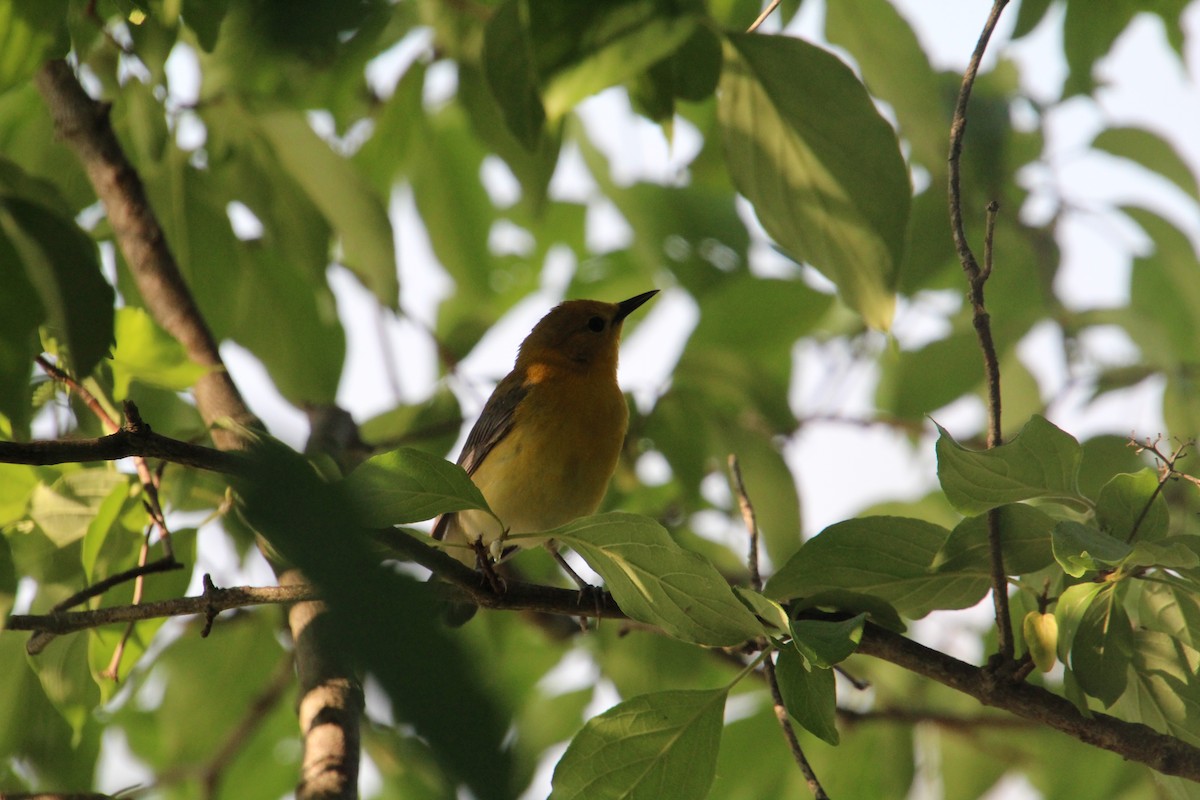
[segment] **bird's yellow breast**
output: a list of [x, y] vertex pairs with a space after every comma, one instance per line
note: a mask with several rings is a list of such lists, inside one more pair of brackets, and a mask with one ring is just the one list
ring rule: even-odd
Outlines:
[[[617, 462], [627, 426], [628, 409], [614, 377], [532, 364], [527, 370], [524, 383], [527, 393], [516, 410], [512, 431], [490, 451], [472, 477], [491, 507], [511, 533], [529, 533], [550, 529], [594, 512], [600, 504]], [[483, 515], [464, 511], [461, 521], [470, 534], [474, 525], [496, 527]], [[495, 538], [499, 531], [479, 530], [485, 541]]]

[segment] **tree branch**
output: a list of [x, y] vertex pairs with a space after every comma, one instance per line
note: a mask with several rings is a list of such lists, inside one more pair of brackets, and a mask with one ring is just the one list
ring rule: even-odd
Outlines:
[[44, 465], [118, 460], [129, 457], [156, 458], [182, 465], [223, 473], [236, 473], [242, 465], [242, 459], [236, 453], [229, 453], [163, 436], [152, 431], [147, 424], [135, 428], [127, 426], [112, 434], [100, 438], [68, 440], [43, 440], [28, 442], [0, 441], [0, 463]]
[[[1008, 0], [995, 0], [963, 77], [951, 125], [949, 151], [949, 211], [953, 241], [961, 264], [967, 278], [974, 325], [983, 356], [988, 410], [988, 426], [987, 447], [995, 447], [1002, 443], [1000, 369], [984, 298], [984, 287], [991, 272], [992, 262], [991, 245], [997, 207], [994, 202], [989, 204], [985, 256], [985, 269], [981, 269], [967, 240], [963, 222], [961, 190], [961, 157], [967, 120], [967, 107], [982, 57], [1001, 14]], [[998, 654], [1004, 664], [1014, 660], [1013, 630], [1009, 612], [1007, 575], [1003, 563], [998, 509], [988, 511], [987, 519], [992, 593], [997, 627]]]
[[145, 603], [110, 607], [84, 611], [59, 611], [41, 615], [11, 615], [5, 625], [5, 629], [43, 632], [61, 635], [111, 624], [135, 622], [156, 618], [200, 614], [215, 615], [223, 611], [254, 605], [297, 602], [319, 597], [315, 587], [305, 585], [284, 587], [252, 587], [212, 588], [199, 595]]
[[982, 704], [1006, 710], [1020, 717], [1049, 726], [1080, 741], [1115, 753], [1126, 759], [1144, 764], [1161, 773], [1200, 782], [1200, 749], [1172, 736], [1160, 733], [1144, 724], [1124, 721], [1100, 712], [1092, 712], [1086, 719], [1070, 701], [1038, 686], [1001, 679], [991, 670], [971, 665], [868, 622], [857, 652], [885, 660], [975, 698]]

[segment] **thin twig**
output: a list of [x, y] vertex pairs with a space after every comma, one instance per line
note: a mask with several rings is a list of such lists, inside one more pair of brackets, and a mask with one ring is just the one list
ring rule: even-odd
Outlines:
[[1153, 505], [1161, 494], [1166, 483], [1173, 478], [1183, 477], [1188, 479], [1200, 487], [1200, 481], [1177, 470], [1176, 465], [1179, 460], [1186, 456], [1188, 448], [1194, 444], [1194, 440], [1181, 441], [1176, 448], [1169, 456], [1161, 452], [1158, 447], [1161, 438], [1152, 442], [1148, 438], [1143, 444], [1131, 439], [1131, 444], [1137, 448], [1139, 453], [1144, 451], [1149, 450], [1160, 463], [1159, 478], [1155, 490], [1145, 503], [1126, 538], [1126, 543], [1131, 544]]
[[759, 543], [759, 531], [755, 512], [746, 491], [738, 460], [735, 454], [729, 454], [728, 463], [738, 501], [741, 514], [748, 533], [748, 563], [751, 579], [752, 588], [756, 591], [761, 591], [763, 585], [760, 571], [758, 547]]
[[751, 33], [755, 32], [776, 9], [780, 4], [782, 0], [772, 0], [769, 4], [760, 14], [752, 24], [748, 28], [746, 32]]
[[[784, 703], [777, 676], [774, 659], [769, 656], [763, 660], [763, 669], [772, 698], [775, 714], [791, 753], [815, 800], [828, 800], [828, 796], [804, 753], [794, 729], [790, 715]], [[748, 565], [752, 586], [757, 592], [762, 590], [758, 548], [759, 531], [755, 512], [745, 487], [738, 460], [735, 454], [729, 454], [728, 465], [741, 512], [747, 531], [749, 542]]]
[[[949, 165], [949, 212], [955, 248], [968, 281], [974, 326], [983, 356], [988, 408], [988, 448], [1002, 444], [1001, 413], [1000, 368], [984, 298], [984, 287], [992, 269], [991, 245], [997, 207], [994, 202], [989, 204], [985, 256], [985, 268], [981, 269], [966, 237], [963, 220], [961, 190], [961, 156], [967, 120], [967, 109], [971, 93], [983, 55], [1007, 0], [995, 0], [964, 74], [951, 125], [948, 161]], [[997, 629], [998, 654], [1001, 664], [1011, 664], [1014, 657], [1014, 641], [1007, 594], [1007, 579], [1001, 545], [999, 511], [993, 508], [987, 515], [988, 540], [991, 557], [991, 584]]]

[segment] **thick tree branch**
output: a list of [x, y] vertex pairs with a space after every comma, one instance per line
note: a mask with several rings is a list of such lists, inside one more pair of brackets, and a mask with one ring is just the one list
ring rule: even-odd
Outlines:
[[248, 428], [258, 425], [222, 363], [216, 340], [199, 311], [170, 250], [163, 231], [147, 199], [140, 177], [125, 155], [109, 121], [110, 104], [94, 101], [83, 89], [70, 66], [63, 59], [48, 62], [35, 76], [35, 83], [50, 112], [57, 134], [75, 149], [103, 206], [112, 229], [146, 306], [157, 322], [183, 345], [192, 361], [210, 369], [196, 382], [195, 397], [200, 416], [211, 429], [214, 441], [221, 450], [241, 449], [238, 434], [217, 424], [228, 419]]
[[[963, 77], [951, 125], [949, 151], [949, 211], [953, 241], [969, 285], [969, 296], [973, 311], [973, 320], [983, 357], [988, 410], [988, 448], [997, 446], [1002, 443], [1000, 369], [984, 298], [984, 288], [991, 272], [992, 260], [991, 245], [996, 209], [994, 202], [989, 206], [985, 258], [985, 268], [981, 269], [967, 240], [963, 220], [961, 189], [961, 157], [967, 121], [967, 109], [972, 89], [983, 56], [1000, 15], [1009, 0], [995, 0]], [[992, 591], [997, 628], [998, 654], [1003, 664], [1014, 661], [1013, 629], [1009, 612], [1007, 577], [1003, 562], [998, 510], [990, 510], [987, 519]]]
[[982, 704], [1006, 710], [1020, 717], [1046, 725], [1087, 744], [1111, 751], [1128, 760], [1142, 763], [1163, 774], [1200, 782], [1200, 750], [1175, 737], [1160, 733], [1144, 724], [1128, 722], [1097, 711], [1085, 719], [1070, 701], [1047, 690], [1030, 684], [1003, 679], [990, 670], [973, 666], [868, 622], [857, 652], [885, 660], [975, 698]]
[[0, 463], [43, 465], [117, 460], [129, 457], [155, 458], [186, 466], [224, 473], [236, 473], [242, 462], [237, 453], [229, 453], [159, 435], [144, 425], [137, 428], [126, 427], [112, 434], [100, 438], [69, 440], [45, 440], [29, 442], [0, 441]]

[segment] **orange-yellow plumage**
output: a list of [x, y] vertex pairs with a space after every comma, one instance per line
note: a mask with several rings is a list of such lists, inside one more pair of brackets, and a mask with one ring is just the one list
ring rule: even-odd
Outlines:
[[[657, 292], [649, 292], [616, 304], [587, 300], [565, 301], [546, 315], [523, 341], [513, 370], [497, 386], [466, 441], [459, 459], [503, 524], [484, 512], [468, 511], [445, 515], [436, 522], [433, 535], [450, 543], [472, 543], [479, 539], [487, 547], [509, 534], [546, 531], [597, 510], [617, 463], [628, 421], [628, 409], [617, 383], [618, 350], [623, 319]], [[476, 562], [474, 550], [464, 547], [449, 551], [468, 564]]]

